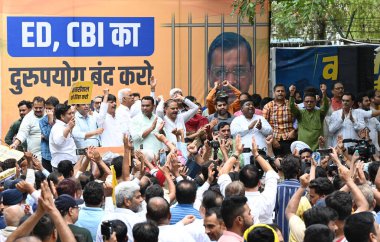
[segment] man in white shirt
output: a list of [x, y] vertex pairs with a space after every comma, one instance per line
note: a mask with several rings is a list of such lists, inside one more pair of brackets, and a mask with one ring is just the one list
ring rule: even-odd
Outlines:
[[56, 121], [51, 130], [49, 138], [49, 146], [51, 153], [52, 157], [51, 164], [53, 168], [57, 168], [59, 163], [64, 160], [70, 160], [74, 165], [77, 161], [76, 151], [76, 147], [74, 139], [71, 133], [75, 125], [75, 118], [74, 113], [70, 105], [62, 104], [58, 104], [55, 108], [55, 113]]
[[[354, 103], [354, 98], [353, 94], [349, 93], [345, 93], [342, 98], [343, 108], [339, 110], [333, 112], [329, 121], [329, 126], [328, 124], [329, 131], [333, 136], [333, 146], [337, 145], [337, 138], [340, 133], [343, 137], [343, 139], [359, 139], [358, 133], [362, 131], [365, 127], [364, 118], [372, 118], [372, 111], [366, 111], [362, 110], [354, 109], [352, 107]], [[350, 146], [355, 145], [354, 143], [345, 143], [346, 147]]]
[[97, 120], [98, 127], [104, 129], [103, 133], [100, 135], [101, 139], [101, 145], [104, 147], [118, 147], [123, 146], [123, 140], [125, 133], [125, 129], [123, 129], [123, 125], [127, 126], [127, 124], [121, 123], [123, 122], [116, 117], [116, 98], [114, 95], [110, 94], [108, 89], [104, 89], [104, 95], [103, 100], [101, 104], [99, 114]]
[[[119, 122], [123, 124], [122, 127], [122, 131], [125, 135], [130, 133], [130, 122], [132, 118], [141, 113], [141, 100], [139, 100], [135, 101], [134, 98], [133, 94], [130, 88], [125, 88], [118, 91], [118, 99], [120, 103], [116, 110], [116, 119], [120, 121]], [[157, 82], [157, 80], [152, 76], [150, 79], [151, 92], [150, 94], [153, 98], [154, 100], [155, 93], [155, 89]]]
[[[156, 115], [163, 119], [165, 123], [164, 128], [165, 133], [168, 140], [175, 144], [177, 143], [177, 137], [172, 133], [175, 129], [179, 130], [183, 130], [185, 136], [186, 134], [186, 128], [185, 123], [193, 117], [197, 112], [199, 107], [194, 103], [189, 100], [178, 94], [176, 94], [175, 99], [169, 99], [166, 103], [162, 98], [157, 106]], [[177, 101], [178, 99], [189, 107], [189, 110], [180, 113], [179, 106]], [[164, 114], [164, 109], [165, 111], [165, 117]]]
[[[231, 135], [235, 138], [237, 134], [240, 134], [244, 147], [251, 147], [252, 143], [252, 137], [254, 136], [259, 149], [266, 148], [266, 137], [272, 133], [272, 128], [268, 122], [264, 117], [255, 114], [255, 110], [252, 99], [248, 99], [243, 101], [242, 100], [241, 109], [243, 115], [237, 117], [232, 121], [231, 126]], [[243, 153], [244, 161], [245, 165], [250, 163], [250, 159], [251, 153]]]
[[41, 159], [41, 136], [42, 138], [39, 122], [44, 116], [44, 110], [45, 100], [41, 97], [38, 96], [33, 99], [33, 112], [29, 112], [24, 118], [21, 123], [19, 130], [14, 141], [10, 146], [10, 147], [14, 149], [18, 147], [22, 143], [26, 140], [27, 142], [27, 150], [37, 156], [40, 161]]
[[154, 99], [150, 96], [144, 96], [141, 100], [141, 109], [142, 113], [139, 114], [132, 119], [131, 123], [131, 127], [134, 127], [130, 131], [132, 138], [135, 150], [140, 149], [140, 145], [143, 145], [143, 148], [150, 150], [157, 155], [159, 150], [162, 148], [162, 144], [153, 134], [160, 132], [160, 128], [162, 130], [163, 126], [163, 122], [161, 118], [157, 117], [153, 112], [155, 106], [154, 103]]
[[159, 242], [190, 242], [195, 241], [191, 235], [186, 231], [182, 222], [180, 222], [174, 225], [169, 225], [171, 217], [170, 208], [168, 202], [163, 198], [159, 197], [155, 197], [150, 199], [147, 205], [147, 212], [146, 216], [147, 220], [153, 221], [158, 225], [159, 231]]
[[96, 118], [90, 115], [89, 114], [90, 109], [88, 104], [77, 104], [76, 107], [77, 112], [75, 114], [75, 120], [76, 124], [73, 130], [73, 135], [77, 148], [85, 148], [91, 146], [100, 147], [100, 137], [99, 135], [103, 133], [103, 128], [97, 128]]

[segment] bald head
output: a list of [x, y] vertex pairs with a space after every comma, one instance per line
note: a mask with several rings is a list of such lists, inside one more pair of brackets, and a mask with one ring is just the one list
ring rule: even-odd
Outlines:
[[20, 205], [14, 205], [7, 208], [3, 211], [5, 223], [8, 226], [12, 226], [16, 227], [18, 226], [21, 219], [25, 214], [23, 210]]
[[170, 208], [169, 204], [164, 198], [160, 197], [154, 197], [149, 200], [149, 201], [147, 205], [147, 212], [146, 216], [148, 220], [151, 220], [155, 222], [159, 225], [169, 224], [171, 216], [170, 212]]
[[19, 238], [13, 241], [16, 242], [41, 242], [41, 240], [34, 236], [26, 236], [28, 237]]
[[245, 191], [244, 184], [242, 182], [238, 181], [234, 181], [232, 182], [226, 186], [225, 193], [225, 197], [234, 196], [243, 196], [245, 195]]

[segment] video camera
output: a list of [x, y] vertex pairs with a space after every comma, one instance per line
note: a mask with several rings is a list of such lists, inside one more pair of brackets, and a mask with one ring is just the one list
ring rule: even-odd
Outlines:
[[348, 153], [348, 154], [353, 155], [355, 152], [357, 150], [361, 159], [365, 161], [365, 162], [369, 162], [370, 158], [376, 153], [376, 149], [374, 145], [370, 143], [370, 140], [360, 139], [362, 140], [352, 139], [345, 139], [344, 138], [343, 143], [356, 143], [356, 145], [354, 146], [347, 147]]

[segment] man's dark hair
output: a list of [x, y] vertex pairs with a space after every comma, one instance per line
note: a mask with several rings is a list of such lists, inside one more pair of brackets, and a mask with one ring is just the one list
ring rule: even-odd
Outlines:
[[108, 94], [107, 102], [111, 102], [109, 101], [113, 102], [116, 102], [116, 97], [112, 94]]
[[253, 188], [257, 186], [259, 182], [259, 172], [256, 166], [252, 165], [253, 164], [250, 164], [246, 165], [240, 170], [239, 175], [239, 180], [243, 183], [246, 188]]
[[32, 102], [34, 105], [35, 102], [39, 103], [43, 102], [41, 103], [45, 104], [45, 99], [39, 96], [35, 96], [37, 97], [34, 97]]
[[56, 119], [57, 119], [61, 120], [61, 116], [66, 114], [71, 107], [70, 105], [60, 104], [59, 104], [55, 106], [55, 114], [54, 112]]
[[64, 177], [65, 178], [69, 178], [73, 175], [74, 167], [71, 161], [67, 160], [63, 160], [58, 164], [57, 168], [58, 172], [60, 172]]
[[353, 93], [349, 92], [344, 92], [343, 96], [350, 96], [352, 101], [355, 101], [355, 97]]
[[38, 190], [41, 188], [41, 184], [45, 179], [46, 181], [46, 176], [41, 172], [43, 171], [35, 171], [35, 186], [36, 190]]
[[147, 204], [147, 211], [146, 216], [148, 220], [151, 220], [158, 224], [159, 224], [166, 219], [168, 219], [170, 214], [170, 206], [168, 202], [163, 198], [159, 197], [153, 197], [155, 198], [151, 198]]
[[360, 92], [357, 96], [356, 101], [358, 104], [363, 102], [364, 97], [368, 97], [368, 93], [366, 92]]
[[334, 89], [337, 84], [339, 84], [343, 85], [344, 88], [344, 86], [343, 82], [339, 81], [335, 81], [334, 83], [333, 81], [332, 89]]
[[328, 207], [314, 206], [304, 212], [303, 217], [305, 224], [306, 228], [313, 224], [323, 224], [328, 226], [328, 225], [330, 221], [334, 221], [338, 219], [338, 215], [337, 212], [333, 209]]
[[327, 242], [333, 242], [334, 238], [334, 234], [328, 226], [323, 224], [314, 224], [310, 226], [305, 230], [304, 242], [322, 242], [320, 241]]
[[368, 167], [368, 172], [370, 180], [374, 185], [375, 180], [378, 170], [380, 167], [380, 161], [374, 161], [370, 163]]
[[83, 172], [83, 173], [79, 175], [78, 179], [80, 183], [82, 189], [84, 189], [84, 188], [87, 184], [88, 183], [92, 181], [94, 181], [94, 176], [91, 171], [87, 171]]
[[302, 156], [303, 153], [308, 152], [310, 153], [310, 155], [314, 152], [309, 148], [303, 148], [305, 149], [301, 149], [299, 152], [299, 156]]
[[122, 170], [123, 158], [124, 160], [123, 156], [118, 156], [114, 158], [113, 158], [111, 162], [111, 165], [113, 165], [115, 170], [116, 176], [117, 178], [121, 177], [122, 174]]
[[47, 178], [48, 183], [50, 183], [51, 180], [54, 184], [55, 185], [57, 185], [59, 183], [59, 179], [57, 179], [61, 176], [62, 176], [64, 175], [60, 172], [58, 171], [55, 171], [51, 172]]
[[223, 220], [221, 212], [221, 207], [211, 207], [213, 208], [206, 209], [205, 216], [205, 217], [209, 217], [213, 215], [214, 214], [215, 214], [218, 220]]
[[300, 171], [300, 167], [301, 161], [299, 157], [295, 156], [290, 154], [284, 157], [281, 163], [281, 168], [284, 174], [285, 179], [292, 179], [297, 178], [298, 175]]
[[112, 229], [116, 234], [116, 236], [117, 242], [123, 242], [128, 241], [127, 232], [128, 234], [128, 229], [125, 223], [120, 220], [116, 219], [117, 220], [110, 220]]
[[320, 166], [317, 166], [315, 172], [315, 176], [316, 178], [323, 177], [327, 177], [327, 173], [325, 169]]
[[16, 166], [16, 161], [17, 163], [16, 159], [12, 158], [10, 158], [5, 160], [3, 161], [5, 162], [1, 163], [2, 170], [4, 171], [8, 169], [15, 168]]
[[176, 198], [179, 204], [193, 204], [195, 200], [197, 188], [195, 182], [188, 180], [182, 180], [176, 184]]
[[305, 99], [307, 97], [311, 97], [315, 99], [316, 99], [316, 95], [315, 97], [316, 94], [312, 92], [305, 92], [304, 95], [303, 99]]
[[214, 102], [214, 103], [216, 106], [218, 102], [222, 102], [228, 104], [228, 97], [226, 96], [217, 96]]
[[376, 92], [378, 92], [379, 91], [374, 89], [373, 90], [369, 90], [367, 93], [367, 96], [370, 98], [368, 99], [372, 99], [376, 96]]
[[83, 198], [85, 202], [86, 206], [99, 206], [103, 202], [104, 194], [104, 189], [102, 184], [94, 181], [92, 181], [88, 183], [87, 184], [84, 188], [83, 194]]
[[346, 219], [351, 214], [352, 210], [352, 199], [351, 195], [345, 192], [341, 191], [336, 191], [331, 194], [327, 196], [325, 200], [326, 204], [326, 206], [331, 208], [335, 210], [338, 214], [338, 219], [342, 221]]
[[33, 108], [32, 107], [32, 103], [29, 101], [23, 100], [19, 102], [17, 106], [20, 107], [24, 105], [29, 109]]
[[262, 100], [261, 96], [259, 95], [261, 94], [254, 94], [250, 97], [252, 97], [253, 103], [255, 108], [260, 108], [260, 103]]
[[149, 222], [138, 223], [134, 225], [133, 229], [133, 233], [134, 241], [137, 242], [148, 242], [146, 241], [153, 242], [158, 242], [159, 228], [154, 223], [147, 221]]
[[156, 197], [164, 197], [164, 192], [162, 188], [159, 184], [152, 184], [154, 185], [150, 185], [145, 191], [145, 201], [148, 203], [151, 198]]
[[151, 103], [154, 107], [155, 104], [155, 102], [153, 98], [154, 97], [148, 96], [144, 96], [141, 100], [141, 101], [146, 100], [151, 101]]
[[207, 210], [213, 207], [220, 207], [222, 203], [223, 199], [223, 195], [213, 190], [208, 190], [203, 193], [202, 206]]
[[45, 105], [50, 105], [54, 107], [59, 104], [59, 102], [58, 98], [54, 97], [55, 96], [51, 96], [46, 100]]
[[273, 86], [273, 91], [277, 91], [275, 90], [279, 87], [283, 87], [286, 91], [285, 85], [281, 83], [276, 83], [274, 87]]
[[76, 183], [74, 180], [70, 179], [63, 179], [63, 180], [59, 182], [56, 188], [56, 189], [58, 196], [65, 194], [67, 194], [73, 197], [75, 197], [76, 187]]
[[228, 229], [232, 228], [233, 225], [236, 218], [237, 217], [243, 214], [244, 210], [244, 206], [247, 202], [247, 198], [244, 196], [231, 196], [225, 198], [222, 204], [221, 211], [222, 217], [226, 227]]
[[309, 86], [304, 89], [304, 93], [312, 93], [315, 98], [315, 95], [318, 95], [319, 91], [318, 89], [313, 86]]
[[245, 103], [248, 102], [252, 102], [253, 105], [253, 101], [251, 97], [248, 97], [250, 98], [240, 101], [240, 105], [241, 109], [242, 109]]
[[328, 178], [322, 177], [320, 177], [310, 181], [309, 188], [311, 189], [312, 187], [319, 196], [328, 195], [335, 191], [333, 185]]
[[359, 212], [361, 213], [356, 213], [351, 215], [346, 219], [344, 227], [344, 234], [347, 240], [351, 242], [365, 242], [370, 241], [370, 233], [372, 233], [376, 235], [376, 232], [374, 222], [375, 222], [374, 215], [370, 212]]
[[273, 98], [269, 97], [264, 97], [260, 103], [260, 109], [262, 110], [263, 109], [265, 105], [273, 100]]
[[135, 97], [139, 97], [140, 99], [140, 93], [134, 92], [136, 93], [132, 93], [132, 96]]
[[38, 222], [34, 227], [31, 233], [33, 235], [44, 241], [49, 237], [51, 236], [54, 231], [55, 227], [54, 223], [51, 218], [48, 214], [45, 214]]
[[230, 126], [230, 124], [226, 122], [220, 122], [218, 125], [218, 131], [219, 131], [227, 125]]
[[196, 102], [196, 98], [193, 96], [186, 96], [185, 98], [191, 101], [192, 102]]
[[211, 62], [214, 51], [219, 48], [223, 48], [222, 52], [224, 53], [225, 52], [231, 50], [240, 46], [244, 46], [247, 50], [247, 55], [248, 61], [250, 66], [252, 66], [252, 52], [250, 44], [249, 44], [245, 38], [240, 35], [236, 33], [230, 32], [224, 32], [220, 34], [211, 42], [208, 53], [208, 71], [211, 67]]
[[262, 226], [262, 227], [259, 226], [250, 231], [247, 236], [247, 242], [273, 242], [275, 241], [275, 237], [274, 232], [270, 229], [266, 227]]

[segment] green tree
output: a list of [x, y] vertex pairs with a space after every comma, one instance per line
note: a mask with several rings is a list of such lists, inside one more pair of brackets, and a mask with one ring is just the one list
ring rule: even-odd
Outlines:
[[[313, 39], [323, 40], [335, 37], [335, 33], [339, 33], [343, 37], [347, 37], [351, 39], [380, 39], [380, 0], [274, 0], [270, 2], [272, 14], [272, 33], [273, 37], [280, 39], [296, 38]], [[263, 9], [266, 0], [234, 0], [232, 4], [233, 9], [233, 13], [239, 14], [242, 17], [247, 17], [252, 24], [256, 13], [258, 13], [257, 8]]]

